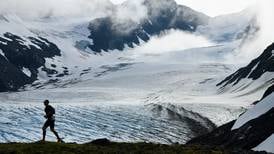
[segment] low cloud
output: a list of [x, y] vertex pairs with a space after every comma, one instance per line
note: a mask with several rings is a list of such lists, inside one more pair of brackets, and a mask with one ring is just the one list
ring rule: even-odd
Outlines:
[[11, 13], [16, 14], [22, 18], [41, 18], [51, 16], [62, 16], [60, 17], [69, 16], [91, 16], [89, 17], [96, 16], [101, 16], [110, 12], [111, 10], [111, 6], [113, 5], [110, 1], [106, 0], [5, 0], [7, 1], [1, 0], [0, 3], [0, 13], [4, 14], [7, 13]]
[[162, 33], [161, 35], [152, 37], [148, 42], [140, 46], [138, 46], [131, 50], [141, 53], [157, 54], [181, 50], [193, 48], [204, 47], [215, 45], [204, 37], [189, 33], [178, 30], [170, 30]]
[[240, 48], [238, 52], [237, 59], [240, 59], [248, 62], [253, 59], [259, 56], [267, 46], [274, 42], [274, 32], [273, 34], [274, 22], [273, 18], [274, 12], [273, 8], [274, 4], [274, 0], [265, 0], [263, 1], [258, 1], [255, 8], [257, 12], [257, 23], [260, 29], [259, 31], [252, 39], [247, 42]]
[[144, 18], [147, 17], [147, 10], [146, 6], [143, 5], [143, 1], [145, 0], [131, 0], [117, 6], [117, 11], [116, 9], [115, 15], [117, 18], [117, 20], [125, 21], [130, 20], [134, 21], [132, 22], [137, 22], [137, 23]]
[[114, 12], [113, 11], [114, 14], [110, 16], [113, 21], [113, 23], [112, 28], [118, 32], [126, 34], [137, 28], [139, 23], [143, 20], [142, 19], [146, 18], [148, 14], [148, 10], [146, 6], [143, 5], [143, 1], [145, 0], [129, 0], [131, 1], [126, 1], [126, 2], [120, 5], [117, 5]]

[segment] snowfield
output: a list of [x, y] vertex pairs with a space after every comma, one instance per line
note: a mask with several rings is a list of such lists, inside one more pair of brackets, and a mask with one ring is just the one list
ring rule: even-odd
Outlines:
[[[0, 93], [1, 108], [0, 117], [0, 142], [35, 141], [41, 139], [41, 129], [43, 122], [43, 100], [49, 99], [57, 111], [57, 124], [56, 128], [65, 141], [82, 143], [98, 138], [104, 137], [116, 141], [136, 142], [141, 141], [163, 143], [184, 143], [201, 133], [197, 129], [201, 127], [206, 130], [211, 130], [215, 125], [219, 126], [238, 117], [250, 101], [251, 97], [237, 97], [233, 94], [217, 94], [216, 83], [224, 76], [233, 70], [233, 66], [222, 63], [226, 52], [230, 51], [232, 47], [220, 46], [212, 46], [214, 47], [197, 48], [186, 50], [155, 54], [127, 52], [121, 53], [113, 52], [100, 56], [94, 61], [90, 60], [88, 67], [81, 66], [69, 75], [60, 79], [56, 82], [48, 83], [47, 78], [41, 78], [34, 85], [30, 85], [20, 92], [6, 93]], [[55, 140], [50, 132], [50, 139]], [[196, 124], [200, 127], [195, 128]]]
[[273, 145], [274, 141], [274, 135], [271, 136], [259, 145], [252, 150], [259, 151], [265, 151], [270, 153], [274, 153], [274, 149]]
[[[64, 139], [67, 142], [73, 142], [84, 143], [99, 138], [108, 138], [111, 140], [121, 142], [138, 142], [140, 141], [162, 143], [184, 143], [195, 136], [192, 132], [191, 127], [184, 122], [177, 119], [171, 119], [171, 117], [159, 117], [155, 115], [144, 106], [136, 105], [87, 104], [75, 105], [77, 104], [64, 104], [53, 104], [56, 108], [57, 112], [56, 121], [56, 129]], [[28, 104], [23, 105], [19, 104], [14, 104], [10, 105], [1, 105], [0, 131], [1, 129], [0, 138], [1, 142], [33, 142], [41, 139], [41, 128], [44, 122], [43, 115], [43, 106], [40, 105]], [[56, 139], [50, 131], [48, 132], [49, 137], [46, 139], [54, 141]], [[218, 110], [232, 110], [225, 107], [219, 107]], [[227, 116], [231, 116], [228, 113]]]
[[238, 119], [234, 125], [232, 129], [232, 130], [240, 128], [242, 126], [249, 121], [258, 117], [264, 114], [270, 110], [270, 109], [274, 107], [274, 94], [271, 94], [256, 105], [252, 108], [250, 109], [238, 118]]
[[[272, 93], [257, 104], [253, 107], [248, 110], [242, 115], [237, 120], [232, 128], [232, 130], [238, 129], [248, 122], [261, 116], [264, 114], [265, 114], [272, 109], [273, 109], [274, 105], [274, 94]], [[273, 145], [273, 135], [271, 136], [257, 146], [258, 147], [253, 148], [253, 150], [258, 151], [266, 151], [272, 153], [274, 152]], [[269, 121], [267, 122], [271, 122], [273, 121]]]

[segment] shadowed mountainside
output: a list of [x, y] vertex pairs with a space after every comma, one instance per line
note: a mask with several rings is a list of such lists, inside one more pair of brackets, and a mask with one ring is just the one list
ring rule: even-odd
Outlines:
[[56, 70], [45, 67], [46, 58], [51, 58], [55, 56], [61, 56], [61, 52], [57, 46], [46, 39], [41, 37], [34, 38], [34, 37], [23, 38], [18, 36], [11, 33], [5, 33], [2, 38], [0, 35], [0, 92], [11, 91], [15, 91], [27, 84], [29, 84], [37, 80], [40, 67], [47, 75], [59, 74]]
[[[210, 133], [193, 139], [186, 144], [193, 145], [200, 145], [219, 146], [227, 148], [234, 148], [245, 149], [247, 150], [252, 149], [256, 147], [268, 138], [274, 133], [274, 126], [272, 122], [274, 121], [274, 108], [272, 108], [266, 112], [258, 117], [250, 120], [237, 129], [233, 129], [233, 125], [234, 126], [236, 121], [233, 121], [226, 124], [216, 129]], [[272, 86], [268, 88], [263, 96], [262, 100], [258, 102], [254, 108], [261, 103], [271, 94], [273, 94], [274, 90], [273, 86]], [[270, 103], [272, 102], [267, 102]]]
[[[89, 28], [91, 35], [88, 37], [93, 40], [93, 44], [88, 46], [92, 50], [98, 52], [117, 49], [122, 50], [127, 46], [133, 48], [135, 44], [139, 45], [142, 41], [147, 42], [151, 36], [158, 35], [163, 31], [173, 29], [177, 29], [190, 32], [194, 32], [199, 25], [207, 24], [209, 17], [199, 12], [197, 12], [188, 7], [182, 5], [178, 5], [174, 0], [146, 0], [142, 3], [147, 9], [147, 17], [137, 22], [131, 19], [119, 19], [114, 11], [113, 15], [108, 17], [96, 19], [90, 22]], [[130, 8], [128, 2], [121, 4]], [[164, 5], [157, 6], [162, 3]]]

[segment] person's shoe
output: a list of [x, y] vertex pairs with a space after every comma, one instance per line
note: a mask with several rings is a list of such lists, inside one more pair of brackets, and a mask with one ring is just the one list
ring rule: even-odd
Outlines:
[[65, 142], [61, 139], [59, 139], [58, 138], [57, 143], [63, 143]]
[[45, 143], [46, 141], [42, 139], [42, 140], [37, 141], [37, 143]]

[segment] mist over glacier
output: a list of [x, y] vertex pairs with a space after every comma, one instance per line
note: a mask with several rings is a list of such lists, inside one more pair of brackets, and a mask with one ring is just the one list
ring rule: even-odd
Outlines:
[[263, 1], [258, 1], [254, 7], [253, 5], [253, 9], [257, 12], [257, 17], [256, 19], [260, 29], [258, 33], [256, 34], [255, 34], [254, 38], [249, 40], [239, 49], [238, 54], [239, 54], [237, 60], [242, 58], [246, 60], [250, 60], [256, 57], [262, 53], [258, 52], [261, 51], [265, 49], [265, 47], [272, 43], [273, 41], [274, 34], [272, 32], [272, 28], [274, 24], [273, 20], [271, 20], [272, 16], [274, 13], [272, 6], [274, 5], [274, 2], [270, 0], [265, 0]]

